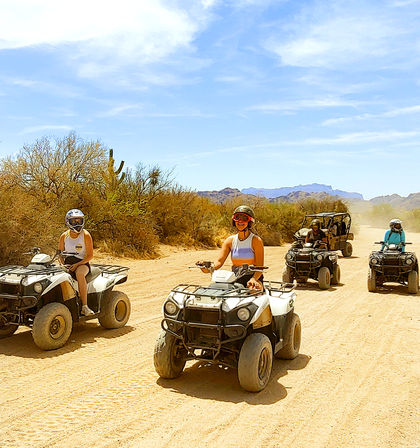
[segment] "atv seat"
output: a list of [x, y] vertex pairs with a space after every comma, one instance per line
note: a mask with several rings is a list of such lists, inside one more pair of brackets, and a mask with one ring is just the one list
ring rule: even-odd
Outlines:
[[91, 271], [86, 277], [86, 282], [88, 283], [92, 281], [98, 277], [102, 272], [100, 268], [96, 267], [91, 267]]

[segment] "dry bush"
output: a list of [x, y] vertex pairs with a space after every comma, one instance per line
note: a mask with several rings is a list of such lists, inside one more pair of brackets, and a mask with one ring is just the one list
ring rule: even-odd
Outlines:
[[235, 208], [243, 203], [253, 208], [256, 216], [256, 224], [253, 230], [263, 239], [264, 245], [279, 245], [283, 243], [292, 241], [294, 233], [299, 229], [305, 214], [317, 213], [330, 211], [339, 212], [347, 212], [347, 207], [344, 202], [333, 197], [320, 200], [310, 198], [296, 203], [280, 202], [271, 202], [267, 199], [259, 197], [251, 198], [248, 196], [239, 196], [221, 205], [222, 210], [225, 217], [226, 218], [222, 221], [230, 226], [232, 213]]
[[43, 251], [52, 255], [55, 251], [58, 245], [58, 237], [60, 234], [60, 224], [56, 218], [56, 210], [53, 208], [44, 208], [37, 199], [23, 191], [14, 188], [0, 192], [0, 206], [2, 210], [0, 217], [0, 258], [1, 264], [27, 264], [29, 260], [28, 256], [22, 254], [34, 247], [40, 247]]
[[168, 244], [176, 244], [189, 246], [200, 245], [211, 247], [220, 244], [221, 223], [222, 219], [218, 205], [205, 198], [200, 197], [195, 193], [183, 190], [179, 188], [173, 188], [170, 190], [164, 191], [154, 197], [150, 203], [150, 212], [156, 224], [156, 229], [161, 241]]
[[414, 210], [405, 211], [402, 215], [402, 219], [404, 228], [409, 231], [416, 232], [420, 232], [420, 209], [412, 209]]

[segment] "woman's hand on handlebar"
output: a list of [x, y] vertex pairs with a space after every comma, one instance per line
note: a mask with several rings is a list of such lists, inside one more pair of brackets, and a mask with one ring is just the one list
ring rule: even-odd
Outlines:
[[196, 266], [200, 268], [203, 273], [212, 273], [214, 270], [214, 265], [212, 262], [206, 261], [197, 261], [196, 264]]
[[247, 287], [250, 289], [262, 290], [262, 286], [260, 282], [253, 277], [247, 282]]

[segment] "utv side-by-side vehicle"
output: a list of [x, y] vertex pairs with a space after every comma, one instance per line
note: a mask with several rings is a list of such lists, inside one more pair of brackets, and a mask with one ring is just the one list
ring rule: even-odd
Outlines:
[[383, 245], [383, 250], [374, 251], [370, 254], [369, 261], [369, 270], [367, 284], [369, 292], [376, 292], [377, 286], [381, 286], [386, 282], [394, 282], [399, 283], [408, 287], [408, 293], [417, 294], [419, 290], [419, 269], [417, 257], [414, 252], [402, 252], [402, 247], [411, 243], [388, 244], [382, 241], [374, 243]]
[[[188, 360], [200, 360], [237, 369], [240, 384], [246, 391], [257, 392], [265, 388], [269, 381], [272, 369], [273, 353], [276, 358], [293, 359], [299, 354], [301, 335], [301, 325], [298, 315], [294, 313], [295, 293], [295, 284], [284, 284], [280, 282], [264, 282], [264, 290], [249, 289], [237, 282], [241, 277], [266, 268], [243, 265], [236, 273], [224, 270], [215, 270], [212, 275], [212, 283], [208, 286], [185, 284], [178, 285], [168, 295], [163, 305], [162, 329], [156, 342], [154, 354], [154, 363], [156, 371], [162, 378], [175, 378], [179, 376]], [[202, 267], [209, 267], [210, 263], [206, 262]]]
[[[29, 253], [34, 256], [27, 267], [15, 265], [0, 267], [0, 338], [11, 336], [22, 325], [30, 327], [35, 344], [41, 349], [48, 350], [60, 348], [66, 343], [71, 333], [74, 322], [85, 321], [96, 318], [104, 328], [119, 328], [126, 324], [130, 315], [131, 307], [129, 298], [122, 292], [113, 290], [114, 286], [127, 280], [127, 267], [119, 266], [92, 264], [90, 273], [86, 277], [88, 289], [88, 305], [95, 314], [86, 316], [81, 316], [81, 302], [78, 291], [78, 282], [73, 278], [65, 267], [54, 264], [54, 260], [59, 256], [59, 252], [53, 257], [41, 253], [39, 248], [35, 248]], [[61, 255], [73, 255], [62, 251]]]
[[307, 214], [304, 218], [300, 228], [296, 234], [300, 237], [305, 237], [310, 228], [310, 224], [313, 219], [318, 219], [321, 223], [321, 228], [326, 235], [329, 249], [333, 251], [341, 251], [344, 258], [345, 257], [350, 257], [353, 251], [352, 244], [348, 241], [354, 239], [354, 235], [350, 232], [351, 224], [351, 217], [349, 213], [345, 212], [321, 212], [323, 213], [311, 214]]

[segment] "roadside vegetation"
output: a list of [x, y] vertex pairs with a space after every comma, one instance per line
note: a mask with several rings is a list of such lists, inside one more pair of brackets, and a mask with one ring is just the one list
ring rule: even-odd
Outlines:
[[[390, 220], [394, 218], [402, 219], [403, 227], [406, 232], [420, 232], [420, 209], [416, 209], [406, 210], [395, 207], [389, 204], [379, 204], [371, 207], [363, 216], [364, 221], [373, 226], [378, 227], [388, 228]], [[409, 242], [409, 237], [407, 239]]]
[[231, 217], [234, 208], [244, 202], [254, 208], [257, 218], [256, 230], [266, 245], [276, 245], [291, 241], [305, 214], [326, 211], [347, 211], [347, 205], [334, 197], [320, 200], [308, 199], [295, 203], [272, 203], [263, 198], [246, 199], [238, 197], [222, 204], [217, 204], [177, 185], [169, 172], [162, 171], [158, 166], [146, 167], [140, 164], [133, 169], [124, 169], [124, 162], [116, 163], [113, 150], [105, 147], [100, 141], [86, 142], [72, 133], [61, 139], [43, 138], [30, 145], [25, 145], [16, 157], [6, 157], [0, 161], [0, 260], [1, 264], [27, 262], [22, 253], [35, 246], [51, 252], [55, 250], [59, 236], [64, 229], [64, 215], [70, 208], [80, 208], [87, 216], [86, 227], [92, 234], [96, 247], [113, 255], [135, 257], [153, 257], [157, 255], [159, 243], [174, 245], [212, 247], [219, 245], [232, 230]]

